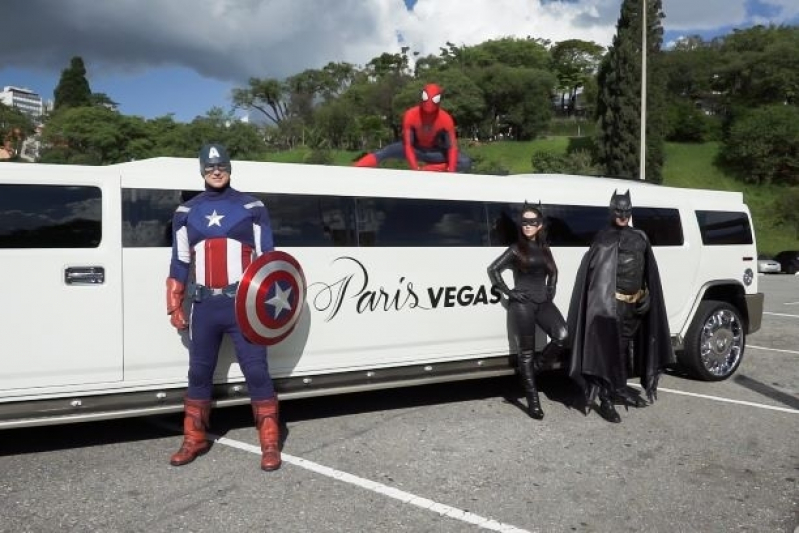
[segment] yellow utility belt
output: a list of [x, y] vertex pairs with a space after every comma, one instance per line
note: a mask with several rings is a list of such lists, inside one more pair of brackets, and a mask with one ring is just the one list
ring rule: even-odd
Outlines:
[[642, 289], [634, 294], [629, 295], [616, 292], [615, 294], [615, 298], [620, 301], [628, 303], [636, 303], [644, 297], [646, 293], [646, 289]]

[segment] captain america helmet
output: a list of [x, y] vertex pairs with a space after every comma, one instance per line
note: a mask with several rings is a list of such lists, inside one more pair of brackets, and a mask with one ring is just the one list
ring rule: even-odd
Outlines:
[[232, 164], [228, 153], [223, 145], [212, 143], [203, 146], [200, 150], [199, 158], [200, 170], [201, 176], [212, 171], [216, 168], [228, 172], [232, 172]]

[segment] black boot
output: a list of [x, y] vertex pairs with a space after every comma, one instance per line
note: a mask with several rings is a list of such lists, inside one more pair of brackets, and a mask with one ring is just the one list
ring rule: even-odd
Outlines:
[[567, 351], [565, 344], [553, 339], [544, 347], [541, 356], [543, 363], [547, 368], [557, 368], [559, 363], [564, 363], [565, 356]]
[[627, 390], [626, 390], [616, 395], [627, 405], [632, 406], [636, 408], [643, 408], [649, 405], [647, 401], [638, 394]]
[[609, 395], [601, 395], [600, 398], [600, 405], [598, 411], [601, 417], [607, 421], [613, 423], [620, 423], [621, 421], [620, 415], [617, 412]]
[[541, 407], [538, 392], [535, 381], [535, 374], [533, 366], [534, 350], [530, 349], [523, 349], [519, 354], [519, 358], [518, 362], [520, 375], [526, 394], [528, 405], [528, 415], [532, 418], [539, 420], [543, 419], [544, 413]]
[[527, 391], [526, 394], [528, 406], [528, 415], [532, 418], [538, 420], [542, 420], [544, 417], [544, 413], [541, 407], [538, 392], [535, 388]]

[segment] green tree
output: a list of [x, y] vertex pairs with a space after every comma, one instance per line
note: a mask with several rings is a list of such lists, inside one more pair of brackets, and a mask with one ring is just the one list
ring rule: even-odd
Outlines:
[[234, 88], [232, 94], [232, 100], [235, 107], [250, 110], [256, 110], [263, 114], [270, 122], [277, 125], [289, 117], [289, 91], [286, 82], [272, 78], [262, 79], [253, 77], [248, 80], [248, 88]]
[[130, 130], [125, 123], [129, 117], [125, 117], [116, 112], [103, 107], [68, 107], [53, 115], [48, 122], [43, 133], [43, 142], [45, 146], [41, 153], [41, 162], [49, 163], [103, 165], [121, 162], [129, 160], [129, 155], [126, 150], [129, 140]]
[[91, 105], [105, 107], [112, 110], [118, 110], [119, 106], [119, 103], [113, 100], [105, 93], [99, 92], [101, 93], [91, 93], [90, 98]]
[[188, 150], [192, 156], [196, 155], [200, 147], [205, 143], [217, 142], [224, 145], [232, 158], [244, 159], [254, 157], [265, 149], [265, 145], [255, 125], [239, 121], [232, 112], [227, 112], [219, 107], [214, 107], [203, 116], [197, 117], [187, 125], [185, 132], [185, 139]]
[[709, 116], [690, 98], [671, 98], [668, 104], [667, 119], [668, 126], [666, 136], [666, 140], [674, 142], [682, 142], [699, 143], [718, 139], [720, 135], [720, 121], [715, 117]]
[[512, 67], [500, 64], [496, 64], [476, 71], [473, 76], [483, 93], [487, 111], [486, 124], [490, 136], [498, 133], [494, 128], [510, 128], [512, 137], [518, 140], [531, 139], [543, 132], [551, 118], [552, 110], [550, 98], [557, 83], [555, 76], [550, 71], [528, 68]]
[[796, 208], [799, 204], [799, 186], [794, 186], [784, 190], [780, 196], [776, 206], [776, 214], [780, 221], [781, 225], [791, 230], [795, 238], [799, 239], [799, 209]]
[[756, 183], [776, 183], [790, 185], [799, 185], [799, 106], [781, 105], [771, 105], [749, 111], [733, 125], [721, 153], [722, 161], [745, 181]]
[[87, 72], [81, 57], [76, 56], [71, 59], [69, 67], [63, 70], [57, 86], [54, 92], [55, 99], [54, 106], [55, 111], [70, 107], [83, 107], [92, 105], [90, 85], [86, 77]]
[[0, 103], [0, 148], [6, 143], [10, 143], [14, 150], [18, 154], [25, 139], [34, 134], [35, 130], [33, 123], [29, 117], [17, 109]]
[[[571, 116], [574, 112], [577, 94], [595, 75], [605, 50], [604, 48], [596, 43], [577, 39], [571, 39], [556, 43], [550, 51], [552, 56], [552, 66], [558, 80], [558, 88], [561, 92], [562, 107], [567, 107]], [[565, 99], [569, 99], [566, 105]]]
[[716, 68], [715, 88], [724, 93], [729, 105], [751, 107], [769, 104], [799, 104], [799, 53], [799, 26], [756, 26], [745, 30], [735, 30], [723, 38], [720, 50], [721, 58]]
[[642, 38], [642, 4], [646, 2], [647, 14], [647, 107], [645, 180], [661, 183], [662, 171], [664, 153], [663, 138], [665, 123], [665, 99], [662, 71], [659, 59], [663, 33], [661, 21], [663, 17], [661, 0], [623, 0], [613, 44], [600, 67], [598, 76], [599, 92], [597, 111], [599, 122], [597, 149], [599, 161], [610, 176], [637, 177], [639, 173], [640, 149], [640, 124], [642, 67], [641, 60]]

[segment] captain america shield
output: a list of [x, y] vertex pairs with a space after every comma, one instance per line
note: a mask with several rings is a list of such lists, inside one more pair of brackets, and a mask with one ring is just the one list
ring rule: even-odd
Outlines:
[[307, 288], [303, 271], [296, 259], [288, 253], [280, 251], [269, 251], [256, 258], [246, 269], [236, 293], [235, 304], [237, 322], [244, 335], [251, 343], [270, 346], [278, 343], [290, 334], [300, 318], [305, 302]]

